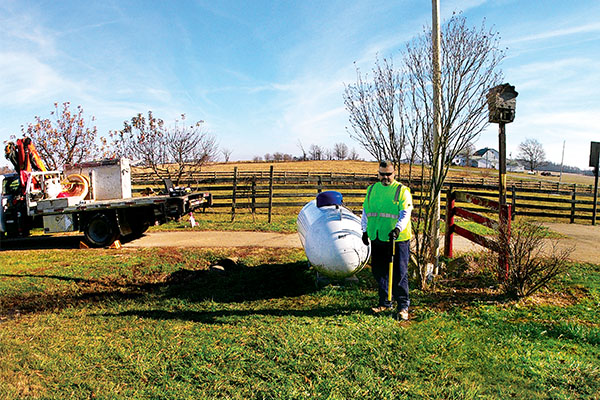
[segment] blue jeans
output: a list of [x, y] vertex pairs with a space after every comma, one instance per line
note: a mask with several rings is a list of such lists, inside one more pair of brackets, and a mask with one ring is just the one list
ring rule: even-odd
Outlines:
[[[408, 309], [410, 303], [408, 281], [408, 264], [410, 253], [410, 240], [405, 241], [395, 242], [395, 251], [393, 268], [392, 297], [398, 303], [398, 310]], [[371, 241], [371, 267], [373, 275], [378, 285], [379, 306], [391, 307], [393, 305], [388, 300], [388, 284], [389, 264], [391, 257], [391, 247], [390, 242], [383, 242], [378, 239]]]

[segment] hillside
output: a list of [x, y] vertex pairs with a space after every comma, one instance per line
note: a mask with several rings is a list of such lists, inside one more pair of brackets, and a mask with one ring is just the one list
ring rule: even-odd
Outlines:
[[[230, 162], [226, 163], [222, 162], [215, 162], [203, 166], [202, 171], [213, 172], [231, 172], [236, 166], [240, 172], [242, 171], [268, 171], [272, 165], [276, 171], [288, 171], [336, 173], [376, 174], [377, 168], [377, 163], [373, 161], [329, 160], [323, 161], [300, 161], [278, 162], [258, 162], [246, 161]], [[449, 172], [449, 176], [468, 177], [477, 176], [493, 178], [498, 176], [498, 170], [461, 167], [452, 167]], [[507, 173], [509, 179], [520, 180], [527, 180], [553, 182], [559, 182], [559, 175], [550, 176], [530, 175], [526, 173]], [[561, 181], [562, 183], [594, 185], [594, 177], [577, 174], [567, 173], [563, 173]], [[402, 175], [408, 174], [408, 166], [402, 165]]]

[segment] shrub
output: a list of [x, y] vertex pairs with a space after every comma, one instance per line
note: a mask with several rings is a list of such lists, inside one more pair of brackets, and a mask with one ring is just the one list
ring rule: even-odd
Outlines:
[[[568, 259], [574, 248], [558, 247], [558, 239], [551, 239], [545, 238], [546, 230], [539, 222], [525, 222], [513, 225], [509, 240], [505, 234], [499, 234], [499, 243], [502, 248], [508, 248], [508, 258], [509, 270], [508, 275], [503, 284], [507, 294], [519, 297], [527, 297], [543, 288], [553, 279], [559, 275], [566, 272], [568, 268]], [[505, 275], [503, 270], [499, 275]]]

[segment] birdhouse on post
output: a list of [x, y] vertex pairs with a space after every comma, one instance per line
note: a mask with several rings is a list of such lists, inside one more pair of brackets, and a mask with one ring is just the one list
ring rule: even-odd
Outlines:
[[494, 123], [509, 123], [514, 121], [516, 108], [516, 98], [519, 93], [515, 91], [515, 87], [507, 83], [490, 89], [487, 95], [487, 100], [489, 112], [489, 122]]

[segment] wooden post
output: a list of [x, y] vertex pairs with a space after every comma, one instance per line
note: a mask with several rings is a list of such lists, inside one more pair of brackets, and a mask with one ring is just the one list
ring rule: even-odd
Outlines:
[[512, 197], [511, 204], [512, 210], [511, 215], [511, 219], [513, 222], [516, 214], [516, 188], [514, 184], [512, 186]]
[[576, 191], [574, 190], [572, 191], [571, 202], [571, 209], [570, 222], [571, 224], [574, 223], [575, 217], [576, 199]]
[[505, 123], [500, 122], [499, 125], [499, 190], [499, 201], [502, 211], [502, 206], [506, 205], [506, 144]]
[[269, 186], [269, 190], [268, 211], [268, 223], [271, 223], [272, 217], [273, 194], [273, 178], [274, 170], [273, 165], [270, 166]]
[[322, 179], [321, 175], [319, 175], [318, 180], [317, 187], [318, 185], [317, 190], [317, 192], [320, 193], [322, 192]]
[[252, 191], [251, 198], [251, 208], [253, 217], [255, 216], [256, 210], [256, 178], [254, 174], [252, 178], [251, 189], [251, 193]]
[[232, 200], [231, 219], [232, 223], [233, 222], [235, 217], [236, 206], [237, 178], [238, 174], [237, 167], [234, 167], [233, 178]]
[[500, 208], [501, 209], [500, 216], [501, 244], [505, 244], [499, 250], [499, 274], [503, 273], [503, 277], [506, 281], [509, 276], [509, 250], [508, 246], [510, 245], [511, 227], [510, 220], [511, 222], [511, 205], [501, 205]]
[[445, 242], [444, 253], [445, 257], [452, 258], [453, 256], [453, 242], [454, 220], [455, 194], [452, 189], [452, 186], [450, 186], [447, 192], [446, 197], [446, 223]]

